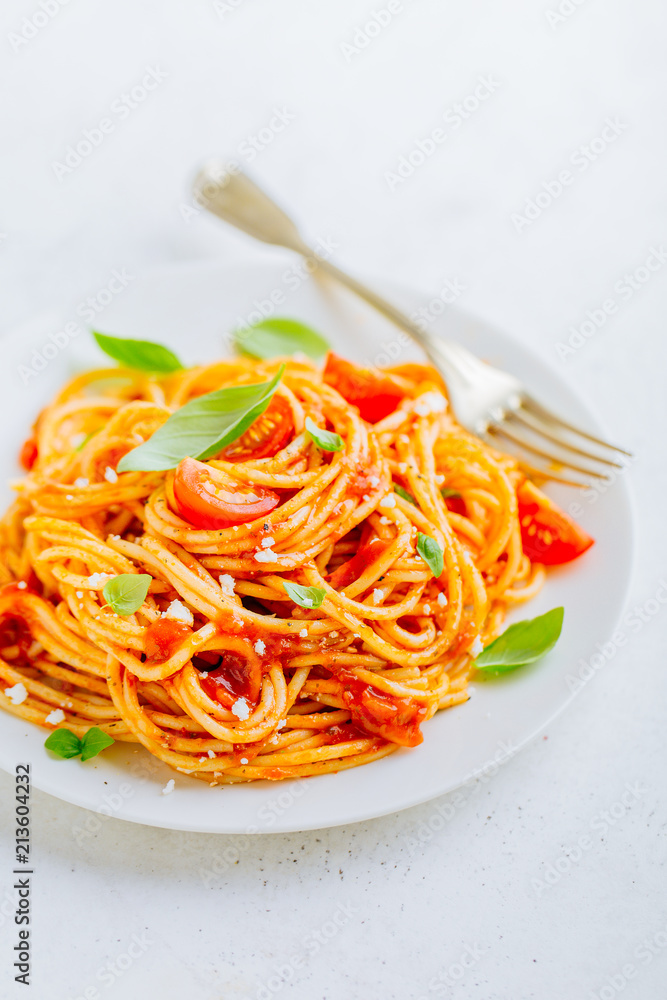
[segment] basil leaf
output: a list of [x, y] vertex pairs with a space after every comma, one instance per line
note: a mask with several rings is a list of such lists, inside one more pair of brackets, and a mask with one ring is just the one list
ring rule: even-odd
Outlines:
[[286, 592], [293, 602], [302, 607], [309, 609], [316, 609], [320, 607], [326, 595], [325, 591], [319, 588], [313, 587], [306, 587], [283, 580], [283, 585]]
[[321, 450], [329, 452], [337, 452], [342, 450], [343, 446], [343, 439], [336, 433], [330, 432], [319, 428], [310, 417], [307, 417], [305, 423], [306, 429], [310, 437]]
[[443, 553], [438, 543], [432, 538], [422, 533], [418, 533], [417, 550], [418, 553], [430, 569], [436, 578], [442, 574], [444, 567], [444, 558]]
[[149, 574], [121, 574], [108, 581], [103, 588], [103, 595], [107, 603], [117, 615], [122, 616], [130, 615], [139, 609], [146, 598], [152, 578]]
[[267, 408], [284, 370], [284, 364], [271, 381], [257, 384], [227, 387], [193, 399], [175, 412], [146, 442], [126, 454], [117, 465], [117, 471], [159, 471], [176, 467], [182, 459], [189, 456], [198, 459], [209, 458], [240, 437]]
[[394, 492], [400, 497], [414, 505], [416, 505], [416, 501], [414, 497], [407, 491], [399, 485], [394, 484]]
[[475, 665], [478, 670], [493, 673], [504, 673], [523, 665], [531, 663], [541, 658], [554, 647], [561, 633], [564, 614], [564, 607], [557, 607], [541, 616], [516, 623], [508, 627], [499, 637], [489, 644], [475, 660]]
[[58, 756], [67, 759], [77, 756], [81, 753], [81, 742], [75, 734], [68, 729], [63, 728], [53, 731], [45, 741], [44, 746]]
[[444, 487], [440, 491], [444, 499], [450, 498], [453, 499], [461, 499], [461, 493], [456, 490]]
[[323, 337], [311, 328], [295, 320], [284, 318], [270, 318], [253, 325], [236, 331], [234, 335], [235, 346], [239, 352], [260, 359], [264, 359], [301, 352], [316, 360], [323, 358], [330, 346]]
[[184, 369], [183, 365], [173, 352], [162, 345], [148, 341], [119, 338], [93, 331], [93, 335], [99, 347], [108, 355], [125, 366], [139, 371], [168, 373]]
[[94, 726], [87, 731], [81, 741], [81, 760], [85, 761], [98, 755], [101, 751], [110, 746], [114, 743], [114, 739], [108, 735], [98, 727]]

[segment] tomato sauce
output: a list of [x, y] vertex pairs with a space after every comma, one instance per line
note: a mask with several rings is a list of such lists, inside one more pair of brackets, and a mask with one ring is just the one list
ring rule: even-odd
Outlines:
[[[233, 652], [222, 651], [219, 655], [211, 650], [221, 662], [220, 666], [201, 674], [200, 681], [201, 687], [211, 699], [230, 709], [238, 699], [244, 698], [251, 708], [258, 703], [261, 685], [261, 665], [258, 661], [252, 662]], [[194, 665], [201, 670], [207, 670], [206, 654], [199, 654], [193, 658]]]
[[176, 651], [183, 642], [193, 634], [192, 629], [183, 623], [166, 618], [160, 618], [148, 626], [145, 637], [145, 653], [148, 661], [154, 663], [160, 663], [169, 659]]
[[328, 731], [328, 745], [333, 745], [349, 741], [372, 738], [368, 731], [363, 730], [353, 722], [333, 725]]
[[340, 590], [348, 586], [355, 580], [374, 562], [382, 556], [390, 545], [391, 541], [374, 537], [369, 542], [362, 544], [358, 552], [349, 560], [341, 565], [330, 574], [328, 582], [333, 589]]
[[353, 673], [345, 669], [340, 669], [336, 675], [343, 685], [342, 700], [351, 713], [353, 722], [361, 725], [372, 734], [377, 735], [391, 742], [406, 746], [417, 746], [424, 740], [419, 725], [426, 718], [427, 706], [405, 698], [395, 698], [358, 679]]

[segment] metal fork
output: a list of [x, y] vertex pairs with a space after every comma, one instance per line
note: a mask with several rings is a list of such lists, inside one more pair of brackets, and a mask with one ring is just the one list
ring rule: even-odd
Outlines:
[[[206, 209], [259, 240], [295, 251], [311, 261], [311, 265], [335, 278], [407, 333], [419, 344], [446, 382], [451, 406], [456, 419], [469, 431], [506, 451], [512, 451], [529, 473], [573, 486], [590, 486], [592, 480], [609, 479], [612, 470], [624, 468], [633, 455], [567, 422], [534, 399], [514, 376], [483, 362], [463, 347], [419, 327], [401, 310], [315, 252], [303, 239], [293, 221], [242, 170], [229, 171], [218, 162], [204, 165], [194, 182], [195, 199]], [[530, 460], [523, 457], [522, 452], [530, 454]]]

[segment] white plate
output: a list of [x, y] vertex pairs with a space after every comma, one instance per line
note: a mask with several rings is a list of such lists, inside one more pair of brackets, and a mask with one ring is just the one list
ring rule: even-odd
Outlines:
[[[0, 714], [0, 766], [13, 773], [17, 762], [30, 761], [35, 786], [61, 799], [134, 822], [173, 829], [233, 833], [306, 830], [344, 824], [384, 815], [426, 801], [462, 784], [474, 774], [489, 769], [536, 735], [573, 697], [569, 680], [611, 634], [623, 606], [631, 569], [632, 532], [629, 498], [625, 482], [619, 481], [603, 495], [586, 499], [567, 489], [552, 491], [565, 504], [580, 500], [583, 510], [580, 522], [598, 542], [577, 564], [551, 572], [543, 592], [528, 608], [531, 617], [559, 604], [566, 608], [564, 631], [556, 649], [544, 660], [495, 682], [476, 683], [470, 701], [440, 714], [424, 726], [424, 743], [361, 768], [299, 781], [214, 787], [175, 773], [143, 751], [120, 743], [89, 763], [51, 759], [43, 748], [45, 732], [9, 715]], [[274, 312], [307, 321], [324, 333], [338, 352], [362, 362], [384, 364], [383, 352], [404, 360], [420, 354], [402, 346], [396, 330], [333, 286], [307, 278], [297, 285], [295, 273], [282, 257], [278, 263], [231, 267], [212, 262], [168, 268], [131, 283], [106, 309], [98, 321], [103, 330], [116, 335], [158, 340], [172, 346], [187, 363], [210, 360], [224, 352], [224, 335], [258, 308], [269, 308], [272, 295], [280, 303]], [[17, 476], [16, 452], [38, 411], [75, 370], [104, 363], [78, 318], [81, 333], [64, 346], [47, 350], [48, 364], [25, 384], [18, 366], [41, 365], [32, 349], [44, 356], [44, 347], [65, 323], [48, 316], [4, 340], [0, 404], [5, 429], [0, 446], [0, 483]], [[483, 357], [520, 376], [541, 400], [594, 431], [603, 433], [588, 411], [555, 373], [502, 333], [455, 310], [441, 316], [438, 327]], [[427, 297], [390, 289], [389, 294], [410, 311], [427, 302]], [[160, 789], [175, 776], [175, 793], [163, 796]]]

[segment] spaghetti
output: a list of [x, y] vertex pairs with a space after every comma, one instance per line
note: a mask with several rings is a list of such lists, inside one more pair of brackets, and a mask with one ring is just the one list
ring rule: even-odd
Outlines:
[[[175, 472], [115, 472], [121, 456], [146, 440], [184, 403], [222, 387], [250, 384], [275, 376], [280, 361], [227, 360], [158, 377], [127, 369], [93, 370], [71, 381], [40, 415], [23, 455], [29, 474], [14, 486], [19, 494], [0, 525], [0, 707], [49, 730], [59, 723], [81, 737], [94, 724], [119, 741], [138, 742], [171, 767], [212, 784], [309, 776], [361, 765], [422, 741], [420, 726], [438, 711], [464, 702], [475, 651], [499, 632], [507, 607], [531, 598], [543, 584], [544, 568], [523, 552], [516, 490], [524, 478], [513, 459], [494, 451], [458, 426], [448, 411], [444, 384], [434, 369], [414, 364], [390, 369], [381, 377], [391, 412], [371, 414], [341, 383], [307, 362], [283, 358], [286, 368], [268, 410], [240, 439], [200, 465], [239, 497], [278, 497], [269, 511], [225, 527], [203, 527], [178, 491], [184, 489]], [[136, 613], [120, 616], [104, 600], [103, 585], [116, 575], [138, 573], [152, 577], [147, 597]], [[416, 549], [419, 534], [432, 538], [443, 553], [443, 571], [437, 578]], [[340, 451], [323, 451], [305, 430], [306, 417], [342, 439]], [[284, 581], [325, 592], [320, 607], [307, 608], [290, 599]], [[17, 686], [28, 696], [18, 702], [4, 692]]]

